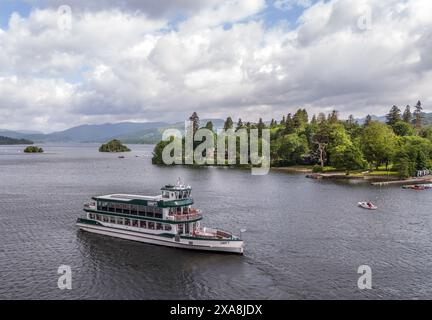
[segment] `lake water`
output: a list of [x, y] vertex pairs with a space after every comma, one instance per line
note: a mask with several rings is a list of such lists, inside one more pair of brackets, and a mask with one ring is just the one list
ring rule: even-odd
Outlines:
[[[403, 190], [399, 187], [373, 187], [363, 182], [310, 181], [302, 175], [273, 172], [266, 176], [252, 176], [247, 169], [160, 167], [151, 165], [152, 146], [131, 146], [134, 151], [121, 160], [118, 155], [97, 153], [97, 145], [45, 145], [46, 154], [30, 155], [21, 153], [22, 147], [0, 146], [0, 299], [286, 299], [432, 298], [432, 214], [431, 209], [432, 191], [419, 192]], [[205, 217], [203, 224], [237, 232], [241, 227], [248, 230], [243, 235], [246, 244], [244, 256], [193, 252], [132, 242], [81, 232], [75, 226], [76, 219], [82, 215], [82, 205], [92, 196], [112, 193], [157, 194], [162, 185], [175, 182], [178, 177], [193, 187], [195, 206], [203, 210]], [[360, 291], [357, 286], [359, 265], [370, 265], [373, 273], [373, 290]], [[58, 290], [59, 265], [69, 265], [72, 269], [72, 290]], [[371, 199], [381, 208], [375, 213], [357, 208], [356, 202]]]

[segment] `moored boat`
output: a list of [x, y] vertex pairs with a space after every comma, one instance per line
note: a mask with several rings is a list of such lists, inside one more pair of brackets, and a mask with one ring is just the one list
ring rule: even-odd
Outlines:
[[419, 191], [424, 190], [432, 189], [432, 184], [419, 184], [417, 185], [407, 185], [403, 186], [404, 189], [419, 190]]
[[191, 196], [192, 187], [183, 185], [179, 181], [178, 185], [167, 185], [161, 189], [161, 195], [155, 196], [147, 196], [124, 194], [116, 194], [94, 197], [92, 202], [85, 204], [84, 209], [86, 216], [78, 219], [77, 226], [82, 230], [90, 232], [129, 240], [171, 247], [186, 249], [243, 254], [243, 240], [239, 237], [225, 231], [201, 226], [202, 212], [192, 207], [194, 202]]

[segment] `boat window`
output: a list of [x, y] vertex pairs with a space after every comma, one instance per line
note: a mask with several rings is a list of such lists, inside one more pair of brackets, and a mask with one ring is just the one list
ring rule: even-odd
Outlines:
[[142, 228], [146, 228], [146, 221], [140, 221], [140, 227]]
[[163, 227], [161, 223], [157, 223], [156, 225], [156, 229], [159, 230], [163, 230]]
[[167, 231], [171, 231], [172, 229], [171, 225], [165, 224], [164, 228], [166, 232]]
[[117, 224], [122, 225], [124, 224], [124, 221], [123, 220], [125, 219], [121, 218], [117, 218]]
[[130, 219], [125, 219], [125, 224], [126, 226], [130, 226]]
[[132, 220], [132, 226], [134, 227], [138, 227], [138, 220]]
[[138, 206], [138, 215], [143, 216], [145, 216], [145, 206], [140, 206], [142, 205]]
[[101, 202], [101, 207], [97, 209], [103, 211], [108, 211], [107, 204], [106, 202]]
[[155, 225], [154, 222], [148, 222], [148, 229], [154, 230]]
[[103, 222], [109, 222], [109, 220], [107, 216], [103, 216]]
[[137, 207], [136, 205], [131, 205], [131, 214], [133, 215], [137, 215], [138, 212]]
[[114, 217], [110, 217], [110, 223], [115, 224], [115, 218]]
[[101, 220], [101, 216], [100, 215], [96, 215], [96, 220], [100, 221]]

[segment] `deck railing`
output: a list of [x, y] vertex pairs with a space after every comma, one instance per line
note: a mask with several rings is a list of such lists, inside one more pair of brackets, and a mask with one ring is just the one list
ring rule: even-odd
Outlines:
[[190, 212], [192, 213], [184, 214], [174, 214], [168, 215], [168, 217], [170, 220], [179, 221], [184, 221], [195, 220], [203, 217], [200, 211], [196, 210], [193, 211]]
[[222, 240], [225, 239], [232, 239], [236, 237], [232, 234], [228, 232], [222, 230], [205, 227], [200, 230], [196, 230], [194, 233], [194, 234], [204, 238], [218, 238]]
[[93, 209], [93, 210], [97, 208], [96, 203], [85, 203], [84, 206], [84, 208]]

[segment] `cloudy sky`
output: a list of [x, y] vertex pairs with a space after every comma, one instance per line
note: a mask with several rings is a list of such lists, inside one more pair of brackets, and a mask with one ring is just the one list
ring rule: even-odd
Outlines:
[[331, 0], [323, 1], [301, 0], [112, 0], [89, 1], [85, 0], [0, 0], [0, 128], [49, 131], [61, 130], [78, 124], [126, 121], [181, 121], [193, 111], [206, 118], [224, 118], [229, 115], [247, 120], [278, 118], [302, 106], [313, 112], [326, 112], [336, 108], [344, 116], [363, 116], [368, 113], [382, 115], [393, 105], [414, 105], [420, 98], [426, 110], [432, 110], [432, 0]]

